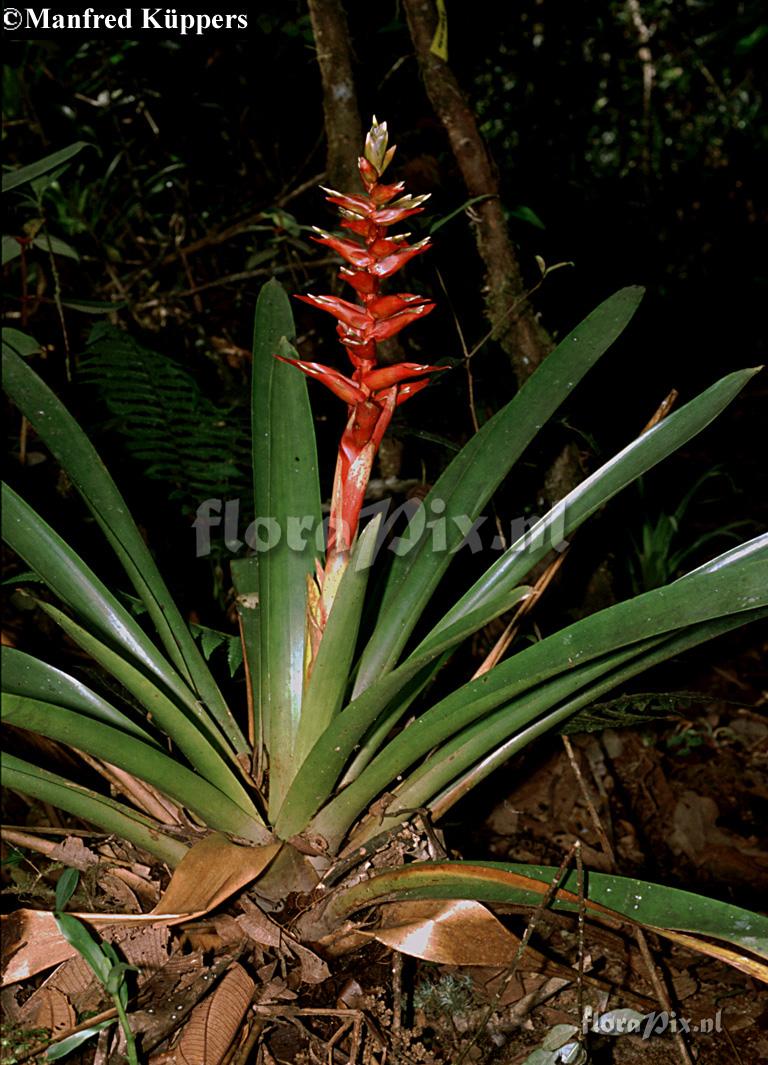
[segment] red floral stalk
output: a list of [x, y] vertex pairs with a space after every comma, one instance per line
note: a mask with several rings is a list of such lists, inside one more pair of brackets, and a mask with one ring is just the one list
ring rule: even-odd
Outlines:
[[340, 444], [331, 503], [325, 570], [317, 575], [323, 598], [315, 621], [321, 630], [357, 531], [359, 516], [376, 453], [396, 407], [426, 386], [426, 375], [445, 368], [406, 362], [388, 366], [377, 366], [377, 343], [398, 333], [404, 327], [432, 311], [434, 302], [413, 294], [381, 295], [381, 282], [429, 247], [429, 237], [411, 246], [405, 242], [408, 235], [390, 236], [388, 227], [422, 211], [427, 196], [403, 195], [404, 183], [385, 185], [378, 182], [396, 150], [388, 147], [387, 123], [378, 124], [375, 115], [358, 165], [365, 193], [347, 195], [325, 188], [328, 201], [338, 207], [343, 227], [363, 241], [333, 236], [319, 229], [314, 240], [335, 250], [348, 264], [339, 274], [355, 290], [361, 302], [355, 303], [333, 296], [298, 296], [305, 302], [329, 312], [338, 320], [337, 331], [354, 369], [350, 377], [322, 364], [286, 359], [309, 376], [320, 380], [347, 404], [348, 419]]

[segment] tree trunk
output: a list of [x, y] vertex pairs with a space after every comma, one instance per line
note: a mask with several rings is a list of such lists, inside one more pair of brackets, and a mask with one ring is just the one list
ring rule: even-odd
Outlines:
[[485, 265], [486, 274], [485, 291], [486, 313], [495, 338], [510, 359], [518, 384], [524, 381], [553, 347], [551, 338], [536, 319], [529, 303], [523, 296], [525, 291], [518, 262], [509, 237], [499, 195], [498, 183], [494, 167], [477, 126], [476, 120], [448, 63], [430, 50], [437, 23], [437, 15], [433, 0], [403, 0], [409, 28], [427, 93], [434, 109], [445, 130], [470, 197], [481, 196], [489, 197], [473, 207], [477, 217], [475, 232], [478, 251]]
[[352, 57], [345, 13], [340, 0], [308, 0], [309, 10], [323, 89], [323, 103], [327, 143], [327, 181], [331, 187], [344, 192], [357, 191], [361, 185], [356, 163], [363, 143], [363, 136], [352, 69]]

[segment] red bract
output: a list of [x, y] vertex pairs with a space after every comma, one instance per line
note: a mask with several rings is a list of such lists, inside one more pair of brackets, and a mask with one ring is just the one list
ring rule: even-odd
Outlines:
[[349, 195], [326, 188], [327, 200], [339, 209], [343, 227], [362, 241], [332, 235], [318, 228], [314, 240], [334, 250], [350, 265], [342, 268], [339, 275], [353, 288], [361, 301], [357, 304], [335, 296], [306, 294], [297, 298], [336, 317], [337, 331], [354, 369], [350, 377], [317, 363], [282, 358], [324, 384], [348, 406], [348, 419], [340, 444], [331, 503], [325, 570], [317, 576], [322, 593], [318, 606], [316, 593], [312, 611], [314, 651], [358, 527], [359, 516], [377, 449], [397, 407], [428, 384], [428, 375], [445, 368], [408, 362], [378, 368], [376, 345], [433, 310], [434, 302], [420, 296], [407, 293], [380, 295], [380, 283], [430, 246], [429, 237], [409, 246], [405, 236], [389, 236], [389, 227], [421, 212], [427, 196], [403, 195], [404, 184], [380, 185], [380, 178], [396, 151], [388, 146], [387, 125], [374, 119], [358, 167], [366, 191]]

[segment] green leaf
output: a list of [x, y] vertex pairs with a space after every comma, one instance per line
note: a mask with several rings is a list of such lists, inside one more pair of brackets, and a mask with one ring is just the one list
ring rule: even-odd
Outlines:
[[104, 721], [135, 735], [147, 742], [157, 745], [157, 741], [146, 731], [120, 711], [77, 679], [43, 661], [14, 648], [3, 646], [0, 650], [0, 660], [2, 664], [2, 690], [12, 694], [22, 695], [58, 704]]
[[197, 721], [191, 720], [153, 681], [51, 604], [39, 602], [39, 606], [59, 625], [70, 638], [122, 684], [147, 711], [149, 719], [155, 721], [166, 733], [199, 773], [254, 819], [260, 820], [258, 813], [232, 766], [225, 761], [220, 751], [228, 749], [215, 742], [221, 738], [210, 731], [210, 722], [198, 707], [192, 708], [198, 716]]
[[[274, 357], [278, 352], [296, 356], [286, 338], [295, 333], [289, 301], [281, 285], [273, 279], [262, 288], [257, 303], [254, 329], [252, 411], [254, 491], [256, 516], [267, 520], [280, 538], [276, 545], [262, 553], [259, 562], [260, 631], [262, 668], [260, 677], [264, 738], [270, 759], [270, 818], [278, 810], [298, 766], [295, 751], [303, 695], [307, 586], [317, 556], [316, 535], [322, 523], [314, 429], [304, 375]], [[306, 531], [296, 538], [296, 522], [306, 521]], [[297, 547], [302, 534], [307, 540], [305, 548]]]
[[106, 832], [127, 840], [175, 868], [187, 852], [187, 845], [163, 833], [160, 823], [109, 798], [40, 768], [10, 754], [0, 753], [4, 786], [54, 806], [101, 828]]
[[[458, 898], [490, 903], [539, 905], [543, 893], [541, 885], [550, 886], [559, 871], [554, 867], [507, 863], [450, 861], [435, 863], [415, 863], [399, 869], [375, 875], [343, 892], [334, 901], [334, 913], [346, 916], [358, 909], [384, 900], [418, 898]], [[585, 876], [585, 898], [646, 926], [709, 936], [735, 945], [764, 957], [768, 955], [768, 918], [719, 900], [637, 879], [590, 871]], [[573, 870], [561, 881], [561, 888], [576, 896], [578, 891], [577, 873]], [[577, 901], [555, 898], [554, 908], [572, 911], [578, 908]], [[533, 881], [529, 891], [520, 881], [521, 876]]]
[[31, 356], [40, 352], [42, 348], [39, 342], [27, 334], [16, 329], [8, 327], [2, 327], [2, 342], [4, 349], [7, 345], [11, 351], [24, 358]]
[[[410, 523], [411, 532], [402, 540], [411, 546], [407, 553], [394, 559], [376, 627], [362, 657], [354, 695], [358, 695], [393, 666], [465, 535], [454, 519], [474, 521], [511, 468], [542, 427], [623, 330], [639, 306], [643, 290], [633, 287], [621, 290], [605, 301], [564, 339], [527, 380], [514, 398], [481, 428], [444, 471]], [[437, 555], [432, 550], [430, 530], [425, 527], [424, 519], [434, 501], [446, 504], [442, 513], [449, 529], [448, 550]]]
[[[370, 727], [382, 724], [381, 734], [386, 735], [429, 677], [420, 676], [428, 666], [489, 621], [508, 610], [525, 596], [531, 589], [523, 586], [488, 604], [482, 611], [470, 613], [429, 642], [416, 654], [411, 655], [400, 667], [385, 676], [346, 707], [322, 733], [298, 772], [275, 823], [277, 833], [283, 838], [290, 838], [304, 828], [309, 818], [330, 795], [353, 751]], [[383, 717], [393, 700], [397, 700], [396, 708]]]
[[304, 759], [341, 708], [349, 681], [349, 672], [354, 655], [370, 569], [375, 555], [381, 522], [378, 515], [365, 528], [354, 547], [334, 600], [304, 694], [301, 711], [301, 719], [296, 740], [296, 753], [300, 762]]
[[45, 584], [36, 572], [29, 570], [23, 571], [11, 577], [6, 578], [0, 581], [0, 586], [17, 585], [28, 583]]
[[111, 1018], [72, 1034], [64, 1039], [49, 1046], [46, 1051], [46, 1059], [50, 1061], [58, 1060], [66, 1056], [106, 1028], [116, 1023], [117, 1018]]
[[768, 24], [761, 23], [737, 42], [734, 49], [735, 55], [743, 55], [749, 52], [757, 46], [768, 36]]
[[505, 212], [509, 217], [525, 222], [541, 230], [547, 229], [545, 225], [535, 211], [529, 207], [524, 205], [520, 205]]
[[227, 640], [227, 634], [218, 631], [205, 626], [194, 626], [193, 631], [200, 639], [200, 643], [205, 659], [209, 660], [214, 651]]
[[201, 710], [194, 695], [146, 635], [131, 615], [68, 544], [19, 496], [6, 485], [2, 485], [2, 538], [39, 574], [54, 593], [84, 619], [91, 629], [163, 683], [166, 688], [198, 714]]
[[497, 596], [505, 587], [513, 587], [526, 577], [530, 569], [618, 492], [703, 430], [729, 405], [758, 370], [746, 369], [728, 375], [647, 432], [637, 438], [567, 495], [502, 555], [444, 617], [434, 629], [433, 633], [460, 617], [465, 610], [479, 608], [487, 595]]
[[63, 912], [74, 893], [77, 887], [80, 875], [78, 870], [74, 868], [66, 868], [59, 879], [56, 887], [55, 900], [55, 907], [56, 911]]
[[67, 257], [79, 261], [79, 255], [77, 251], [64, 241], [57, 237], [45, 233], [35, 237], [31, 242], [33, 246], [47, 253]]
[[232, 679], [243, 664], [243, 652], [242, 643], [239, 637], [229, 636], [227, 644], [227, 659], [230, 676]]
[[571, 675], [566, 674], [507, 704], [460, 732], [441, 746], [403, 782], [390, 806], [398, 813], [378, 818], [375, 826], [370, 823], [355, 831], [355, 842], [404, 821], [403, 811], [427, 805], [439, 816], [490, 774], [507, 762], [509, 758], [548, 730], [558, 727], [579, 711], [618, 686], [662, 662], [706, 641], [768, 615], [767, 611], [756, 610], [699, 623], [665, 638], [653, 639], [611, 654], [589, 666], [580, 668]]
[[119, 767], [156, 787], [161, 792], [192, 811], [210, 827], [260, 843], [266, 842], [267, 834], [254, 815], [249, 815], [231, 799], [200, 776], [166, 754], [111, 726], [50, 703], [21, 696], [2, 694], [3, 719], [8, 723], [66, 744]]
[[57, 925], [62, 935], [77, 951], [90, 967], [101, 984], [106, 987], [111, 965], [101, 948], [101, 943], [96, 941], [82, 922], [69, 914], [56, 913], [55, 917]]
[[67, 162], [86, 147], [93, 147], [86, 142], [78, 141], [29, 165], [4, 173], [2, 179], [2, 192], [5, 193], [23, 184], [34, 180]]
[[258, 577], [259, 571], [259, 555], [255, 555], [241, 559], [232, 559], [230, 563], [231, 576], [236, 593], [236, 605], [242, 636], [247, 676], [248, 694], [253, 706], [254, 724], [258, 747], [262, 747], [263, 727], [261, 708], [261, 671], [260, 667], [261, 651], [259, 591]]
[[16, 238], [10, 235], [2, 235], [2, 254], [1, 259], [3, 267], [21, 256], [21, 246]]
[[125, 974], [130, 971], [139, 972], [139, 967], [111, 958], [112, 966], [107, 980], [106, 987], [108, 994], [114, 996], [124, 992], [127, 1001], [127, 987], [125, 979]]
[[3, 383], [7, 392], [61, 465], [83, 498], [125, 569], [139, 596], [145, 604], [162, 642], [175, 666], [205, 704], [237, 752], [245, 751], [248, 747], [169, 592], [123, 498], [95, 449], [78, 424], [55, 395], [20, 357], [3, 348]]
[[432, 235], [448, 222], [475, 204], [486, 200], [492, 197], [490, 193], [472, 197], [445, 216], [433, 222], [429, 228], [430, 235]]
[[[522, 651], [478, 679], [464, 685], [419, 716], [383, 750], [365, 770], [319, 813], [310, 826], [311, 831], [335, 841], [371, 802], [421, 756], [438, 746], [425, 765], [412, 774], [411, 784], [418, 787], [422, 802], [414, 802], [411, 792], [394, 806], [412, 809], [429, 802], [451, 779], [539, 717], [545, 730], [557, 722], [545, 723], [542, 715], [562, 701], [623, 665], [625, 658], [641, 654], [648, 641], [703, 622], [755, 609], [768, 603], [768, 560], [731, 565], [713, 574], [700, 574], [604, 610]], [[608, 691], [626, 676], [619, 670], [605, 686]], [[449, 748], [438, 747], [452, 736], [458, 737]], [[467, 738], [461, 730], [478, 722]], [[604, 693], [593, 688], [588, 702]], [[582, 708], [582, 703], [572, 706], [570, 713]], [[500, 707], [493, 719], [486, 715]], [[402, 794], [412, 785], [405, 783]]]

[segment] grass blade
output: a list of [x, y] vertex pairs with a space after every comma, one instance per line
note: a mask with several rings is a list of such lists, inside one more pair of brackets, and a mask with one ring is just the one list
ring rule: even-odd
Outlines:
[[2, 192], [6, 193], [23, 184], [33, 181], [67, 162], [81, 151], [84, 147], [92, 147], [88, 142], [78, 141], [66, 147], [44, 157], [29, 165], [4, 173], [2, 177]]

